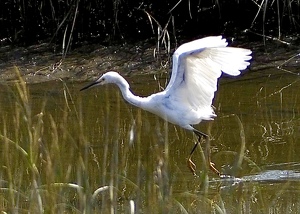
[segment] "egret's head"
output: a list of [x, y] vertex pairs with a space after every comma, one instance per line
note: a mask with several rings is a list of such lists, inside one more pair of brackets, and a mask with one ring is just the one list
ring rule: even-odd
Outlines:
[[108, 71], [110, 72], [105, 73], [101, 76], [94, 82], [93, 82], [90, 84], [79, 90], [81, 91], [89, 88], [92, 87], [100, 85], [104, 85], [108, 83], [113, 83], [117, 84], [120, 80], [121, 76], [116, 72], [112, 71]]

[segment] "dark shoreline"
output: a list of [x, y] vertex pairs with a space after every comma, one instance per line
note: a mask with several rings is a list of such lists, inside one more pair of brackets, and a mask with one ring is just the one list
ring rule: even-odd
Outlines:
[[[63, 59], [62, 54], [56, 54], [49, 47], [48, 43], [26, 47], [13, 48], [6, 46], [0, 48], [1, 61], [0, 68], [0, 80], [4, 82], [16, 80], [15, 69], [17, 67], [27, 83], [36, 83], [61, 79], [73, 81], [83, 81], [90, 80], [109, 70], [114, 70], [119, 72], [123, 75], [138, 75], [150, 73], [166, 73], [170, 72], [171, 66], [170, 60], [175, 47], [168, 54], [164, 48], [160, 50], [159, 55], [154, 56], [154, 51], [157, 47], [154, 43], [141, 42], [137, 44], [117, 45], [105, 46], [97, 44], [86, 44], [73, 50]], [[253, 71], [280, 66], [294, 70], [298, 65], [298, 58], [289, 59], [299, 53], [297, 46], [282, 44], [276, 41], [268, 41], [265, 46], [262, 42], [234, 42], [229, 46], [236, 46], [251, 49], [253, 52], [253, 58], [249, 69]]]

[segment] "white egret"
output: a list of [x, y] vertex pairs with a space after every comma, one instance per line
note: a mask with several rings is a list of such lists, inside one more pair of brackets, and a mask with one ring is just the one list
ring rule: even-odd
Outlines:
[[[111, 71], [104, 74], [91, 84], [81, 89], [82, 90], [95, 86], [110, 83], [116, 84], [119, 88], [125, 100], [131, 104], [138, 107], [155, 114], [172, 123], [178, 125], [183, 128], [194, 132], [199, 137], [198, 141], [194, 146], [188, 158], [188, 163], [191, 170], [195, 175], [195, 165], [191, 159], [193, 153], [202, 138], [208, 139], [208, 136], [191, 126], [199, 123], [203, 120], [212, 120], [216, 115], [212, 107], [212, 102], [214, 94], [217, 89], [217, 81], [223, 72], [229, 75], [236, 76], [240, 74], [240, 71], [246, 69], [249, 64], [251, 51], [247, 49], [231, 47], [227, 47], [227, 41], [220, 36], [212, 36], [185, 43], [178, 48], [173, 55], [173, 65], [171, 78], [165, 90], [147, 97], [140, 97], [133, 94], [130, 90], [129, 84], [122, 76], [115, 72]], [[221, 175], [209, 158], [209, 165], [212, 170], [219, 175]]]

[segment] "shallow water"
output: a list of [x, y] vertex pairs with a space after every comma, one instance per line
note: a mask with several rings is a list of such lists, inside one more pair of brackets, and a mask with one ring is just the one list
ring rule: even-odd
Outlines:
[[[100, 192], [90, 209], [105, 212], [117, 211], [129, 213], [130, 209], [144, 213], [158, 212], [163, 213], [173, 213], [178, 212], [197, 213], [201, 210], [206, 213], [214, 212], [227, 213], [300, 213], [300, 144], [300, 123], [299, 119], [300, 101], [298, 94], [300, 89], [299, 76], [276, 70], [246, 71], [242, 76], [231, 78], [225, 76], [221, 79], [214, 103], [218, 117], [212, 122], [205, 122], [195, 127], [210, 135], [212, 160], [225, 177], [221, 179], [211, 172], [206, 175], [200, 148], [195, 152], [193, 159], [197, 166], [197, 176], [193, 176], [187, 167], [186, 161], [196, 139], [193, 134], [166, 122], [151, 114], [125, 103], [116, 87], [110, 85], [79, 92], [79, 89], [87, 84], [57, 81], [29, 85], [31, 112], [34, 126], [38, 114], [43, 112], [43, 129], [39, 143], [40, 150], [35, 160], [40, 171], [39, 185], [45, 185], [53, 182], [74, 183], [84, 187], [86, 195], [90, 190], [91, 194], [99, 187], [109, 188]], [[16, 93], [13, 86], [3, 86], [1, 90], [1, 114], [4, 119], [0, 123], [3, 136], [5, 125], [9, 136], [13, 138], [15, 126]], [[142, 97], [158, 91], [165, 86], [166, 76], [140, 75], [126, 78], [129, 82], [134, 93]], [[61, 200], [52, 199], [54, 204], [65, 203], [79, 210], [86, 208], [80, 200], [81, 193], [69, 190], [65, 192], [61, 190]], [[12, 166], [12, 171], [17, 171], [23, 160], [15, 150], [10, 148], [11, 156], [16, 162]], [[49, 172], [44, 168], [51, 159], [51, 174], [54, 180], [48, 180]], [[6, 187], [7, 178], [4, 170], [1, 174], [2, 188]], [[57, 152], [51, 144], [54, 138], [58, 138]], [[22, 178], [30, 179], [24, 169], [20, 172]], [[21, 140], [20, 146], [26, 149], [29, 143]], [[20, 191], [25, 188], [26, 181], [19, 183]], [[57, 127], [55, 136], [51, 116]], [[17, 203], [27, 208], [26, 202]], [[2, 154], [8, 150], [0, 147]], [[7, 163], [8, 157], [3, 158], [3, 163]], [[206, 148], [204, 142], [201, 147]]]

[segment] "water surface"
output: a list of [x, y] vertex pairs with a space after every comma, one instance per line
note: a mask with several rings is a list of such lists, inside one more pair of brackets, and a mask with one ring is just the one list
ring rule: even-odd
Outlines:
[[[116, 86], [109, 85], [79, 92], [87, 83], [79, 83], [56, 81], [29, 85], [32, 130], [36, 129], [42, 116], [42, 130], [37, 141], [37, 154], [34, 159], [39, 171], [38, 186], [50, 185], [54, 183], [77, 184], [85, 190], [60, 189], [59, 193], [51, 189], [56, 195], [51, 197], [55, 208], [47, 209], [81, 211], [87, 209], [108, 213], [113, 211], [129, 213], [131, 209], [143, 213], [186, 213], [215, 213], [300, 213], [300, 185], [299, 181], [300, 161], [299, 131], [300, 127], [299, 117], [300, 103], [298, 94], [300, 89], [299, 76], [276, 70], [247, 71], [241, 76], [233, 78], [225, 76], [220, 81], [214, 103], [218, 117], [212, 122], [205, 122], [195, 127], [210, 135], [212, 160], [226, 178], [220, 178], [211, 172], [206, 173], [200, 148], [195, 152], [193, 159], [197, 166], [197, 176], [193, 176], [187, 167], [186, 161], [196, 139], [193, 134], [174, 125], [165, 122], [156, 116], [125, 103]], [[17, 204], [25, 209], [31, 209], [33, 205], [28, 205], [29, 194], [26, 189], [31, 180], [31, 175], [23, 164], [24, 159], [13, 147], [9, 147], [10, 156], [4, 154], [9, 150], [5, 147], [0, 148], [3, 163], [1, 176], [4, 199], [11, 200], [3, 189], [9, 187], [8, 168], [16, 181], [12, 184], [18, 184], [18, 191], [28, 196], [20, 197]], [[1, 87], [1, 104], [0, 112], [3, 119], [1, 123], [2, 135], [6, 134], [11, 139], [18, 138], [20, 146], [25, 149], [31, 148], [22, 128], [16, 133], [16, 123], [18, 104], [18, 96], [13, 85]], [[126, 78], [135, 94], [145, 96], [159, 91], [161, 87], [165, 87], [166, 77], [158, 75], [140, 75]], [[98, 187], [105, 187], [93, 199], [92, 194]], [[26, 122], [20, 117], [21, 125]], [[7, 211], [7, 205], [0, 205]]]

